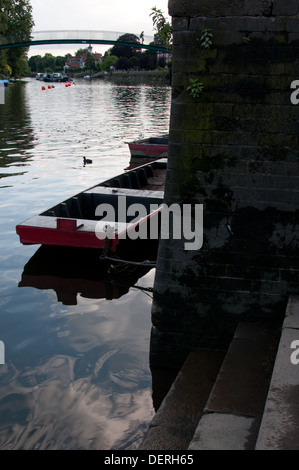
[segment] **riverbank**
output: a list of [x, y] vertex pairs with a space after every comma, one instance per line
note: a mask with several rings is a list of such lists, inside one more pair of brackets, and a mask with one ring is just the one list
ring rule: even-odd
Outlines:
[[169, 71], [165, 70], [155, 70], [151, 71], [115, 71], [112, 73], [104, 74], [101, 78], [107, 81], [112, 81], [113, 83], [120, 84], [137, 85], [141, 84], [162, 85], [170, 85], [170, 76]]
[[[81, 79], [85, 78], [92, 81], [97, 80], [103, 80], [114, 83], [120, 85], [141, 85], [146, 84], [150, 85], [169, 86], [171, 83], [170, 73], [169, 70], [161, 70], [139, 71], [133, 71], [114, 71], [110, 73], [104, 71], [89, 75], [86, 74], [86, 71], [81, 73], [69, 73], [69, 76], [74, 79]], [[35, 73], [30, 76], [30, 78], [34, 78], [36, 74]], [[86, 78], [88, 75], [90, 78]]]

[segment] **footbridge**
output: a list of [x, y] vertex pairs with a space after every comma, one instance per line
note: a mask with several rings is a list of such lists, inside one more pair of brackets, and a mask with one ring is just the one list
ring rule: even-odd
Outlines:
[[[113, 31], [78, 30], [55, 30], [51, 31], [36, 31], [32, 32], [30, 39], [24, 38], [19, 34], [15, 37], [4, 36], [0, 37], [0, 50], [4, 49], [20, 47], [26, 47], [57, 44], [92, 44], [113, 45], [117, 45], [129, 47], [133, 47], [137, 49], [145, 49], [163, 52], [169, 52], [165, 47], [153, 43], [154, 38], [150, 36], [144, 36], [143, 41], [135, 42], [127, 42], [119, 41], [120, 37], [128, 33]], [[138, 39], [140, 34], [135, 34]]]

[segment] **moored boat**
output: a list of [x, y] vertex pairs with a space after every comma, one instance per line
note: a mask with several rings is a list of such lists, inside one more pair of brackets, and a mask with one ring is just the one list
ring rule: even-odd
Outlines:
[[131, 156], [131, 163], [140, 163], [148, 161], [152, 161], [159, 158], [168, 157], [168, 135], [163, 135], [161, 136], [153, 137], [137, 140], [131, 142], [127, 142], [130, 150]]
[[12, 84], [11, 83], [8, 79], [0, 79], [0, 84], [1, 82], [2, 86], [6, 87]]
[[59, 73], [53, 73], [51, 74], [47, 74], [43, 76], [43, 81], [46, 82], [56, 82], [54, 83], [63, 82], [69, 82], [73, 81], [73, 78], [71, 78], [65, 75], [63, 75]]
[[[96, 248], [102, 249], [105, 253], [115, 251], [119, 243], [127, 238], [133, 239], [132, 233], [139, 230], [143, 224], [148, 224], [153, 217], [159, 218], [164, 198], [164, 183], [166, 174], [167, 160], [162, 159], [138, 167], [114, 177], [73, 196], [43, 212], [24, 221], [16, 226], [16, 231], [20, 238], [20, 242], [24, 244], [33, 244]], [[143, 207], [137, 217], [133, 210], [136, 204]]]

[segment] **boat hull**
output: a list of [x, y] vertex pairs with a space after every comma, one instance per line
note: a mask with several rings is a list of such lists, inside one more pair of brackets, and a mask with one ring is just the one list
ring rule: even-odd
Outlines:
[[[52, 245], [103, 249], [106, 252], [115, 252], [119, 243], [137, 236], [143, 226], [143, 234], [147, 234], [147, 229], [150, 224], [156, 228], [159, 224], [159, 219], [164, 197], [164, 182], [166, 171], [166, 160], [141, 166], [97, 185], [70, 198], [52, 207], [41, 214], [31, 217], [15, 227], [22, 244], [31, 244]], [[137, 217], [130, 212], [130, 208], [138, 206], [142, 208]]]
[[168, 136], [155, 137], [152, 137], [147, 139], [143, 139], [131, 142], [127, 142], [129, 147], [131, 156], [131, 164], [138, 163], [153, 161], [160, 158], [167, 158], [168, 154]]

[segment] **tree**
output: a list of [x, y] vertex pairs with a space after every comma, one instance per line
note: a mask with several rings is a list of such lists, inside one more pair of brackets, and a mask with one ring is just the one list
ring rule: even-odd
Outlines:
[[147, 51], [140, 56], [139, 63], [140, 68], [146, 70], [152, 70], [156, 68], [156, 54], [151, 54]]
[[87, 54], [85, 65], [86, 70], [90, 70], [91, 71], [95, 69], [95, 60], [93, 56], [89, 51]]
[[25, 58], [20, 58], [15, 62], [14, 75], [15, 77], [20, 78], [26, 76], [30, 73], [30, 68], [29, 70], [27, 59]]
[[[13, 42], [20, 42], [29, 41], [31, 36], [31, 32], [34, 25], [32, 14], [32, 8], [28, 0], [0, 0], [0, 42], [4, 43]], [[12, 75], [18, 78], [25, 74], [24, 60], [28, 51], [28, 47], [18, 47], [5, 50], [4, 55], [0, 61], [0, 63], [6, 62], [5, 65], [9, 65], [12, 70]]]
[[50, 53], [45, 53], [44, 57], [43, 58], [43, 65], [45, 69], [45, 70], [50, 71], [48, 72], [54, 71], [56, 62], [56, 58]]
[[66, 56], [54, 56], [50, 53], [46, 53], [43, 57], [39, 55], [31, 56], [28, 61], [28, 65], [31, 72], [41, 73], [44, 72], [48, 72], [50, 73], [54, 71], [56, 72], [60, 72], [63, 70], [66, 60]]
[[[138, 56], [138, 53], [139, 49], [133, 46], [128, 46], [116, 45], [112, 47], [111, 51], [111, 55], [114, 55], [120, 58], [122, 57], [126, 57], [128, 59], [134, 56]], [[138, 36], [134, 35], [136, 34], [127, 33], [121, 36], [116, 40], [123, 43], [136, 43], [138, 44], [140, 42]]]
[[7, 9], [9, 2], [6, 0], [0, 0], [0, 36], [4, 35], [7, 30], [8, 30], [8, 12], [7, 14], [8, 8]]
[[63, 70], [64, 66], [66, 62], [66, 57], [64, 56], [56, 56], [55, 66], [55, 70], [60, 71], [58, 70]]
[[171, 50], [172, 44], [172, 27], [169, 21], [167, 21], [163, 14], [161, 10], [156, 8], [157, 7], [153, 7], [150, 15], [152, 18], [154, 29], [156, 30], [159, 37], [162, 43], [167, 49]]
[[101, 69], [106, 71], [109, 72], [111, 71], [111, 67], [114, 67], [117, 61], [118, 61], [118, 56], [108, 55], [105, 54], [103, 60], [101, 64]]
[[75, 57], [80, 57], [84, 55], [84, 54], [88, 52], [88, 48], [81, 48], [77, 50], [75, 54]]
[[131, 65], [131, 67], [132, 69], [140, 67], [139, 66], [139, 61], [138, 57], [134, 56], [130, 58], [129, 61]]
[[160, 67], [161, 68], [165, 68], [166, 66], [166, 58], [164, 57], [160, 57], [157, 64], [159, 68]]
[[117, 70], [129, 70], [131, 67], [131, 63], [127, 57], [120, 57], [115, 64], [116, 71]]
[[38, 68], [38, 64], [41, 60], [41, 56], [39, 55], [34, 55], [36, 56], [31, 56], [28, 61], [28, 65], [32, 73], [33, 72], [39, 72]]

